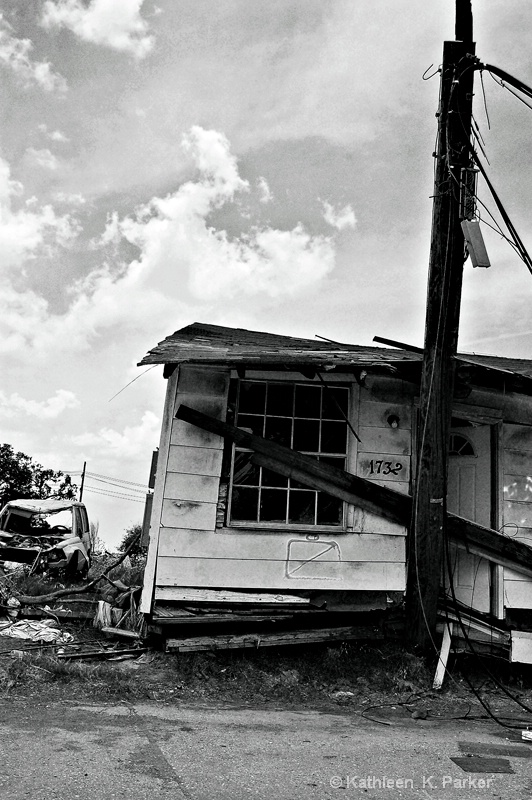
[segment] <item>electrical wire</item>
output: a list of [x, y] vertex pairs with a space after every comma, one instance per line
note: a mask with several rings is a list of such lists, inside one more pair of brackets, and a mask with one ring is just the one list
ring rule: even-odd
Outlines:
[[107, 492], [103, 490], [88, 486], [84, 486], [84, 492], [86, 491], [90, 493], [93, 493], [111, 497], [118, 499], [127, 500], [140, 503], [144, 503], [146, 501], [135, 497], [112, 492]]
[[474, 161], [478, 167], [489, 189], [506, 226], [514, 242], [520, 257], [527, 267], [527, 268], [532, 275], [532, 260], [521, 239], [492, 184], [488, 177], [485, 169], [479, 159], [473, 148], [471, 148], [471, 154]]
[[[450, 552], [450, 544], [446, 529], [444, 526], [444, 538], [448, 580], [451, 593], [453, 607], [464, 639], [471, 652], [479, 663], [483, 670], [498, 688], [502, 690], [507, 697], [516, 703], [526, 711], [532, 714], [532, 708], [521, 701], [517, 696], [512, 693], [501, 683], [487, 666], [473, 645], [471, 638], [466, 630], [463, 619], [459, 603], [456, 596], [454, 585], [454, 572], [452, 568]], [[484, 708], [490, 717], [502, 727], [511, 728], [519, 727], [506, 724], [492, 712], [487, 703], [480, 695], [473, 685], [466, 672], [462, 673], [468, 685], [477, 699]], [[447, 625], [453, 624], [448, 615], [447, 604], [444, 607]]]
[[96, 473], [88, 472], [88, 470], [85, 474], [90, 477], [95, 478], [100, 478], [115, 481], [132, 486], [137, 486], [143, 488], [147, 488], [145, 484], [136, 482], [128, 481], [117, 478], [113, 476], [104, 475]]
[[108, 402], [110, 402], [114, 399], [133, 383], [144, 375], [149, 371], [160, 365], [158, 364], [154, 364], [135, 377], [130, 381], [121, 389], [117, 392], [110, 398], [109, 398]]
[[487, 125], [489, 131], [491, 128], [489, 116], [487, 105], [486, 95], [485, 90], [483, 78], [483, 73], [481, 70], [480, 75], [481, 83], [483, 99]]
[[89, 478], [94, 481], [108, 485], [117, 487], [122, 489], [127, 488], [131, 492], [142, 494], [148, 490], [147, 485], [144, 489], [136, 489], [130, 486], [124, 487], [124, 485], [120, 483], [99, 478], [95, 477], [91, 475], [88, 475]]
[[93, 486], [90, 484], [86, 484], [85, 488], [89, 488], [92, 490], [111, 495], [118, 495], [126, 497], [130, 497], [136, 499], [140, 499], [134, 494], [128, 494], [125, 490], [121, 491], [114, 491], [111, 489], [103, 488], [99, 486]]

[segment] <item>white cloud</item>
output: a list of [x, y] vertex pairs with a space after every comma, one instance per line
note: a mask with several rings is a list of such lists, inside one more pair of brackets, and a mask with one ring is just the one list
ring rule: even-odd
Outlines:
[[44, 248], [48, 249], [56, 245], [65, 246], [79, 233], [78, 224], [68, 215], [58, 216], [50, 205], [46, 205], [37, 210], [33, 210], [34, 203], [30, 201], [18, 210], [13, 209], [13, 200], [22, 190], [21, 184], [10, 179], [10, 169], [8, 163], [0, 157], [0, 262], [4, 268], [20, 267]]
[[354, 228], [356, 224], [356, 220], [354, 212], [352, 208], [349, 204], [342, 208], [337, 210], [327, 201], [323, 201], [322, 205], [324, 210], [323, 217], [328, 224], [340, 231], [341, 231], [347, 228]]
[[45, 135], [48, 138], [53, 141], [61, 143], [66, 143], [70, 141], [69, 138], [60, 130], [49, 131], [47, 125], [43, 123], [38, 126], [39, 131]]
[[271, 202], [273, 199], [273, 195], [267, 182], [264, 177], [259, 177], [257, 184], [258, 189], [260, 194], [260, 202], [265, 204]]
[[79, 193], [56, 192], [53, 196], [56, 202], [72, 206], [79, 206], [83, 205], [87, 202], [85, 197]]
[[112, 428], [102, 428], [96, 433], [89, 432], [71, 437], [73, 444], [84, 449], [84, 453], [94, 453], [99, 456], [101, 452], [105, 452], [107, 459], [111, 457], [129, 459], [142, 455], [157, 444], [160, 432], [160, 420], [153, 412], [147, 411], [143, 414], [140, 425], [128, 426], [124, 428], [122, 433]]
[[35, 417], [42, 420], [58, 418], [65, 410], [78, 407], [80, 403], [73, 392], [66, 390], [60, 389], [55, 392], [55, 396], [53, 396], [44, 401], [27, 400], [15, 392], [8, 396], [0, 390], [0, 417], [10, 418], [18, 415], [22, 412], [28, 416]]
[[139, 59], [146, 57], [154, 46], [154, 37], [148, 34], [148, 25], [139, 13], [145, 0], [91, 0], [87, 6], [80, 0], [45, 0], [42, 21], [45, 28], [68, 28], [82, 40], [128, 53]]
[[107, 246], [113, 244], [117, 244], [121, 241], [120, 224], [117, 212], [108, 215], [107, 222], [104, 232], [100, 238], [93, 243], [94, 248]]
[[292, 230], [284, 231], [268, 228], [254, 228], [250, 233], [232, 238], [223, 230], [216, 230], [207, 223], [212, 211], [232, 202], [238, 193], [249, 190], [249, 184], [239, 176], [236, 158], [231, 154], [227, 138], [215, 131], [208, 131], [195, 126], [184, 140], [185, 149], [190, 152], [199, 171], [199, 180], [183, 184], [177, 191], [163, 199], [156, 198], [138, 210], [135, 218], [125, 218], [120, 225], [122, 236], [142, 249], [138, 267], [149, 274], [171, 267], [185, 279], [189, 290], [196, 299], [265, 294], [270, 297], [277, 297], [317, 282], [333, 269], [335, 260], [334, 242], [328, 237], [310, 235], [300, 223]]
[[56, 91], [63, 92], [67, 87], [65, 79], [53, 71], [49, 62], [37, 62], [29, 58], [33, 45], [30, 39], [18, 39], [13, 35], [11, 27], [0, 13], [0, 62], [13, 71], [26, 86], [37, 84], [46, 91]]
[[59, 162], [57, 158], [48, 148], [36, 149], [31, 147], [26, 150], [26, 155], [31, 162], [39, 167], [53, 171], [57, 169], [59, 165]]
[[[182, 143], [198, 169], [197, 179], [186, 182], [164, 198], [156, 197], [139, 208], [134, 215], [120, 219], [116, 213], [110, 213], [105, 231], [97, 244], [113, 248], [108, 261], [69, 288], [70, 306], [64, 314], [50, 314], [46, 302], [34, 293], [11, 290], [0, 297], [0, 349], [24, 348], [42, 352], [84, 349], [104, 331], [112, 329], [123, 337], [157, 329], [162, 324], [173, 324], [176, 318], [204, 311], [209, 315], [225, 301], [262, 307], [279, 298], [284, 299], [317, 285], [335, 268], [335, 238], [309, 233], [301, 223], [289, 230], [254, 227], [239, 236], [230, 236], [226, 230], [213, 228], [211, 214], [221, 208], [240, 215], [239, 198], [250, 190], [248, 182], [240, 176], [236, 159], [224, 135], [216, 131], [193, 127]], [[139, 248], [138, 258], [123, 264], [116, 258], [122, 244]]]

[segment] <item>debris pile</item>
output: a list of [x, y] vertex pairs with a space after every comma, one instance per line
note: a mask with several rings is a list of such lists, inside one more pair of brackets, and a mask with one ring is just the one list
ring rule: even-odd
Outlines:
[[[126, 550], [120, 557], [94, 567], [95, 577], [85, 582], [68, 585], [60, 583], [50, 577], [38, 577], [24, 567], [4, 563], [0, 570], [0, 636], [16, 639], [26, 639], [35, 643], [64, 645], [56, 654], [60, 659], [87, 658], [108, 658], [132, 656], [145, 652], [146, 648], [140, 648], [143, 618], [138, 611], [141, 589], [138, 570], [133, 569]], [[62, 622], [81, 622], [91, 624], [108, 638], [128, 639], [126, 652], [121, 643], [91, 642], [88, 648], [74, 643], [74, 636], [61, 627]]]

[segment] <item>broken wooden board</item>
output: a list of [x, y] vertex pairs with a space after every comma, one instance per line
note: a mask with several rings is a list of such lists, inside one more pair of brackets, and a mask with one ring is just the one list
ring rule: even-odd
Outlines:
[[451, 622], [444, 625], [443, 639], [433, 684], [433, 690], [441, 690], [446, 671], [451, 644], [451, 640], [453, 632], [453, 626]]
[[164, 617], [153, 616], [152, 619], [154, 623], [159, 625], [184, 626], [212, 624], [220, 624], [243, 623], [271, 621], [273, 622], [290, 620], [294, 619], [294, 614], [282, 614], [278, 615], [264, 614], [242, 615], [229, 613], [227, 614], [202, 614], [186, 616]]
[[224, 635], [204, 637], [194, 637], [177, 639], [173, 638], [166, 641], [166, 652], [183, 652], [225, 649], [234, 649], [288, 646], [317, 643], [329, 641], [340, 641], [357, 639], [364, 640], [382, 639], [383, 635], [377, 629], [369, 627], [344, 627], [338, 628], [290, 631], [291, 632], [235, 635]]
[[137, 640], [140, 638], [138, 633], [134, 631], [105, 626], [101, 628], [102, 633], [119, 638]]
[[[480, 620], [464, 612], [458, 614], [450, 610], [446, 612], [446, 623], [450, 622], [454, 623], [453, 633], [453, 637], [465, 638], [462, 626], [465, 630], [468, 637], [474, 640], [498, 643], [506, 645], [510, 645], [510, 632], [497, 627], [491, 624], [487, 621]], [[444, 630], [440, 621], [437, 627], [438, 631]]]
[[56, 657], [61, 660], [79, 660], [97, 658], [114, 658], [118, 656], [141, 655], [149, 651], [149, 647], [138, 647], [140, 648], [105, 650], [104, 649], [81, 652], [71, 652], [57, 653]]
[[51, 609], [48, 611], [38, 608], [28, 607], [24, 607], [20, 609], [19, 617], [23, 619], [56, 618], [65, 621], [77, 621], [93, 619], [94, 617], [94, 612], [84, 611], [74, 611], [62, 609], [55, 610]]
[[241, 603], [248, 604], [293, 605], [310, 605], [310, 599], [296, 595], [276, 593], [252, 592], [180, 587], [155, 587], [155, 600], [194, 603], [237, 604]]

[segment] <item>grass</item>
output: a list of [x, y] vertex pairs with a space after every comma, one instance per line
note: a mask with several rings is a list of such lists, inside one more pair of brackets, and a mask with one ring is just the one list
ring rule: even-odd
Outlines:
[[[288, 649], [268, 649], [263, 651], [235, 650], [200, 653], [166, 654], [152, 650], [131, 661], [67, 661], [57, 658], [53, 648], [39, 648], [23, 653], [24, 642], [12, 644], [21, 650], [0, 653], [0, 698], [26, 699], [32, 702], [72, 701], [79, 702], [128, 702], [151, 701], [175, 704], [224, 704], [285, 708], [310, 708], [317, 710], [357, 713], [374, 708], [390, 706], [404, 713], [426, 709], [431, 717], [455, 718], [471, 714], [477, 718], [487, 715], [473, 697], [455, 665], [453, 680], [447, 679], [443, 693], [432, 691], [434, 665], [407, 651], [398, 643], [319, 645]], [[467, 664], [468, 674], [493, 709], [504, 715], [522, 716], [525, 712], [507, 698], [473, 664]], [[515, 674], [506, 669], [498, 674], [506, 686], [532, 707], [532, 670], [525, 670]], [[92, 629], [92, 638], [100, 635]]]
[[71, 691], [76, 698], [180, 699], [187, 700], [198, 699], [237, 702], [249, 701], [295, 703], [353, 702], [377, 694], [409, 694], [426, 691], [430, 687], [431, 673], [421, 660], [393, 644], [378, 647], [343, 644], [335, 647], [319, 645], [285, 651], [221, 651], [209, 653], [166, 654], [150, 652], [137, 661], [110, 662], [90, 661], [65, 661], [57, 658], [52, 649], [34, 650], [24, 653], [22, 643], [21, 650], [12, 654], [4, 653], [0, 661], [0, 693], [37, 693], [50, 696]]

